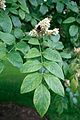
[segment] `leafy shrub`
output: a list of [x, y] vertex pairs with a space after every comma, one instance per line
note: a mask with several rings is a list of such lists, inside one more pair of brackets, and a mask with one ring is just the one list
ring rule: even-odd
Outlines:
[[[21, 88], [21, 93], [26, 93], [35, 90], [33, 100], [35, 106], [40, 115], [43, 116], [47, 111], [50, 104], [50, 98], [51, 100], [50, 94], [55, 97], [54, 101], [55, 101], [55, 106], [57, 106], [58, 112], [61, 113], [63, 112], [63, 109], [67, 109], [67, 102], [70, 97], [71, 103], [77, 104], [76, 103], [76, 97], [74, 97], [74, 94], [77, 94], [78, 83], [78, 79], [79, 75], [77, 75], [78, 70], [80, 70], [80, 61], [79, 63], [80, 56], [79, 58], [80, 54], [78, 51], [78, 56], [75, 54], [74, 56], [74, 47], [80, 47], [80, 26], [79, 28], [80, 20], [80, 14], [79, 16], [80, 8], [80, 3], [79, 1], [63, 0], [65, 1], [59, 0], [43, 0], [6, 0], [6, 9], [5, 11], [1, 9], [0, 10], [0, 73], [2, 72], [5, 66], [4, 65], [4, 59], [8, 59], [10, 63], [19, 68], [22, 73], [26, 73], [27, 75], [24, 79]], [[59, 34], [55, 35], [51, 35], [49, 36], [45, 35], [42, 37], [32, 37], [28, 35], [28, 32], [32, 30], [38, 22], [46, 17], [50, 17], [52, 18], [51, 23], [51, 29], [55, 28], [59, 28]], [[70, 86], [66, 84], [66, 79], [68, 79], [70, 83]], [[51, 92], [51, 90], [55, 93], [62, 96], [60, 96], [56, 97], [56, 95]], [[64, 92], [64, 88], [65, 90], [65, 95]], [[60, 103], [58, 101], [59, 99]]]

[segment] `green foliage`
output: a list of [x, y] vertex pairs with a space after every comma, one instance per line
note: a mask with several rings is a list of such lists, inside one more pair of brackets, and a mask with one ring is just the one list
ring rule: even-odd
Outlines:
[[37, 73], [33, 73], [26, 76], [21, 87], [21, 93], [26, 93], [32, 91], [39, 86], [39, 85], [42, 81], [42, 75], [40, 73], [36, 72]]
[[44, 74], [44, 78], [50, 89], [54, 92], [62, 96], [64, 96], [64, 89], [59, 79], [53, 75], [49, 74]]
[[15, 50], [17, 51], [17, 50], [23, 53], [24, 54], [26, 54], [30, 48], [28, 44], [25, 43], [27, 42], [22, 41], [18, 42], [15, 46]]
[[5, 44], [12, 45], [14, 42], [15, 44], [15, 38], [12, 34], [8, 33], [5, 33], [0, 31], [0, 38]]
[[58, 77], [62, 79], [63, 81], [64, 79], [64, 77], [62, 69], [56, 62], [44, 62], [44, 66], [49, 72]]
[[37, 60], [28, 60], [28, 61], [24, 63], [20, 70], [21, 70], [22, 73], [29, 73], [37, 71], [42, 67], [41, 63]]
[[6, 55], [6, 47], [5, 43], [0, 42], [0, 59], [4, 59], [4, 58]]
[[66, 19], [62, 22], [65, 24], [68, 23], [66, 24], [72, 23], [76, 21], [75, 17], [70, 17]]
[[19, 39], [23, 38], [24, 34], [22, 30], [18, 28], [17, 27], [14, 31], [14, 36], [18, 39]]
[[37, 48], [31, 48], [28, 52], [24, 57], [27, 58], [33, 58], [41, 56], [41, 54]]
[[70, 25], [69, 32], [71, 37], [77, 36], [76, 35], [78, 32], [78, 26], [74, 25], [72, 25], [71, 27]]
[[[3, 13], [0, 13], [0, 27], [1, 27], [3, 31], [7, 33], [7, 32], [10, 33], [12, 29], [12, 23], [10, 18], [7, 14]], [[5, 19], [4, 20], [4, 18], [5, 18]]]
[[50, 103], [50, 93], [47, 88], [43, 85], [42, 84], [39, 86], [38, 87], [35, 91], [34, 93], [34, 97], [33, 101], [36, 108], [40, 115], [43, 117], [45, 113], [46, 113], [49, 107]]
[[30, 38], [30, 40], [28, 42], [29, 44], [34, 45], [40, 45], [39, 40], [36, 38]]
[[62, 59], [58, 51], [50, 49], [51, 48], [47, 48], [43, 53], [44, 58], [47, 58], [45, 59], [57, 62], [62, 62]]
[[[21, 67], [23, 63], [23, 61], [19, 53], [17, 52], [10, 52], [9, 54], [8, 52], [7, 59], [10, 60], [8, 61], [14, 65], [12, 66]], [[16, 58], [17, 58], [17, 59], [16, 60]]]
[[[72, 75], [76, 72], [71, 72], [71, 66], [67, 65], [70, 64], [72, 59], [75, 58], [77, 59], [75, 55], [73, 55], [73, 51], [74, 47], [80, 47], [80, 14], [79, 16], [80, 8], [80, 2], [76, 2], [69, 0], [61, 1], [63, 0], [45, 0], [47, 1], [39, 0], [6, 0], [6, 9], [5, 11], [0, 9], [0, 73], [2, 72], [5, 67], [4, 64], [4, 59], [7, 59], [13, 66], [18, 67], [21, 73], [26, 73], [26, 76], [23, 81], [21, 87], [21, 94], [29, 92], [35, 90], [33, 99], [35, 107], [41, 116], [45, 115], [49, 107], [50, 103], [52, 103], [50, 100], [52, 96], [52, 91], [55, 96], [56, 96], [56, 94], [60, 95], [60, 99], [56, 98], [58, 109], [57, 111], [62, 113], [66, 105], [63, 99], [66, 94], [66, 90], [64, 93], [64, 86], [65, 79], [70, 79], [71, 84], [70, 88], [73, 92], [74, 90], [74, 83], [76, 86], [76, 91], [77, 89], [77, 82], [73, 79], [76, 78]], [[42, 37], [32, 37], [28, 35], [28, 32], [33, 29], [33, 28], [39, 21], [43, 19], [47, 16], [51, 18], [52, 18], [51, 25], [51, 29], [54, 29], [55, 27], [59, 28], [59, 34], [49, 36], [45, 35]], [[72, 98], [71, 100], [76, 101], [76, 100]], [[59, 100], [60, 102], [57, 101]]]
[[0, 63], [0, 74], [2, 72], [4, 68], [4, 65], [1, 61]]

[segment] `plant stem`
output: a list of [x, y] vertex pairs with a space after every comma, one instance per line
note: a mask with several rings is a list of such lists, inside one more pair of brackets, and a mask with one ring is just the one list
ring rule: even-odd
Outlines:
[[8, 52], [9, 53], [14, 49], [14, 45]]
[[[40, 43], [39, 48], [41, 55], [41, 62], [43, 65], [43, 60], [42, 51], [41, 42], [38, 43]], [[41, 71], [42, 73], [43, 75], [43, 70]]]

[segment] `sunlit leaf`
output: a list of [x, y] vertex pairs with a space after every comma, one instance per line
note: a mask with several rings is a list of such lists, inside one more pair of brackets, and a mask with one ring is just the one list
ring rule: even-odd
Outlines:
[[47, 111], [49, 107], [50, 103], [50, 93], [47, 88], [43, 85], [41, 84], [42, 85], [38, 86], [34, 93], [34, 96], [33, 101], [36, 108], [39, 114], [43, 117], [44, 115]]
[[30, 60], [26, 62], [25, 62], [21, 68], [21, 72], [24, 73], [29, 73], [37, 71], [42, 67], [41, 63], [37, 60]]
[[42, 80], [42, 75], [40, 73], [36, 72], [37, 73], [33, 73], [26, 76], [23, 81], [21, 87], [21, 93], [26, 93], [32, 91], [36, 88], [38, 87]]
[[59, 79], [53, 75], [49, 74], [44, 74], [44, 78], [47, 84], [52, 91], [59, 95], [64, 96], [64, 89]]

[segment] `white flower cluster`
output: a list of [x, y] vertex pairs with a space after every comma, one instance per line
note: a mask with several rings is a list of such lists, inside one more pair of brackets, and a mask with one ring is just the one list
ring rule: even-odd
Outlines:
[[47, 2], [47, 0], [44, 0], [44, 2]]
[[49, 35], [53, 35], [51, 34], [56, 35], [59, 33], [59, 28], [56, 28], [52, 30], [48, 30], [47, 33]]
[[0, 0], [0, 8], [4, 10], [6, 9], [6, 4], [5, 6], [6, 1], [4, 0]]
[[74, 52], [78, 54], [79, 52], [80, 54], [80, 47], [78, 48], [74, 48]]
[[65, 87], [69, 87], [70, 85], [70, 80], [66, 79], [64, 82]]
[[50, 26], [50, 23], [51, 19], [47, 17], [47, 18], [44, 19], [37, 24], [33, 30], [29, 32], [29, 35], [32, 36], [37, 37], [35, 36], [39, 37], [37, 36], [42, 36], [46, 34], [49, 35], [53, 35], [51, 34], [55, 35], [59, 33], [59, 29], [58, 28], [52, 29], [54, 30], [49, 30]]
[[78, 69], [76, 75], [79, 79], [80, 76], [80, 69]]

